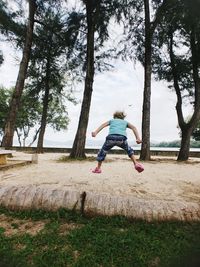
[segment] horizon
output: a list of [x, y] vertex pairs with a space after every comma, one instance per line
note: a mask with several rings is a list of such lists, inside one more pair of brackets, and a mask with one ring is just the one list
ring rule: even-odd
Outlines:
[[[74, 141], [73, 139], [63, 141], [59, 141], [47, 139], [44, 139], [44, 146], [49, 146], [47, 145], [54, 146], [58, 145], [65, 146], [72, 146]], [[94, 147], [95, 146], [101, 147], [105, 141], [105, 139], [101, 139], [97, 140], [93, 139], [86, 139], [86, 143], [85, 147], [90, 146]], [[152, 140], [150, 142], [151, 146], [156, 145], [154, 146], [164, 143], [170, 143], [168, 144], [175, 142], [180, 142], [181, 139], [176, 139], [178, 140], [166, 141], [167, 140], [163, 141], [159, 142], [160, 141]], [[135, 147], [140, 147], [141, 145], [142, 144], [137, 144], [136, 142], [128, 140], [129, 145]], [[18, 140], [16, 139], [14, 139], [13, 142], [13, 146], [18, 146], [19, 144]], [[24, 146], [28, 146], [28, 144], [32, 141], [29, 139], [26, 140], [26, 145]], [[33, 143], [32, 147], [36, 146], [36, 142]]]

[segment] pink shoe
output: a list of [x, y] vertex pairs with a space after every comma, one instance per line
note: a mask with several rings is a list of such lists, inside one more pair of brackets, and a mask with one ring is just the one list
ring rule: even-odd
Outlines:
[[94, 170], [91, 171], [94, 173], [101, 173], [101, 169], [100, 169], [96, 167]]
[[139, 173], [143, 171], [144, 171], [144, 167], [141, 163], [137, 163], [135, 164], [135, 168]]

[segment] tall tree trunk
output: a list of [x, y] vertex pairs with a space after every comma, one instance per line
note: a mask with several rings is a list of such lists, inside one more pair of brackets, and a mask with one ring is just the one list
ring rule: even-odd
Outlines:
[[94, 71], [94, 16], [94, 1], [88, 0], [86, 1], [85, 2], [86, 6], [87, 18], [87, 25], [88, 29], [87, 36], [87, 42], [86, 73], [85, 83], [84, 94], [82, 103], [81, 110], [78, 127], [77, 131], [70, 156], [72, 158], [85, 158], [85, 150], [86, 134], [88, 123], [90, 107], [93, 87]]
[[39, 134], [38, 139], [36, 152], [39, 153], [43, 153], [43, 145], [44, 137], [47, 121], [48, 102], [49, 100], [49, 85], [45, 90], [45, 94], [43, 102], [43, 109], [41, 121], [41, 125]]
[[28, 147], [31, 147], [36, 140], [38, 135], [40, 131], [40, 126], [36, 131], [34, 136], [33, 137], [32, 141], [29, 143]]
[[10, 107], [8, 115], [5, 126], [3, 139], [2, 140], [1, 146], [6, 147], [11, 147], [13, 143], [13, 139], [15, 128], [17, 113], [19, 108], [21, 97], [23, 91], [25, 79], [26, 77], [29, 60], [30, 56], [32, 43], [33, 33], [34, 21], [34, 17], [36, 10], [36, 5], [35, 0], [29, 0], [29, 14], [27, 27], [25, 43], [23, 51], [23, 54], [19, 69], [18, 75], [15, 87], [10, 105]]
[[17, 135], [18, 139], [18, 140], [20, 147], [22, 146], [21, 141], [21, 136], [17, 129], [16, 130]]
[[152, 70], [151, 70], [152, 44], [152, 37], [151, 28], [150, 17], [149, 4], [149, 0], [144, 0], [145, 14], [145, 61], [144, 66], [145, 70], [144, 75], [144, 83], [143, 104], [142, 125], [142, 144], [140, 158], [142, 160], [150, 160], [150, 116], [151, 94], [151, 76]]
[[150, 7], [149, 0], [143, 0], [144, 1], [145, 19], [145, 55], [144, 70], [145, 68], [144, 75], [144, 84], [143, 103], [142, 126], [142, 142], [140, 158], [142, 160], [150, 160], [150, 125], [151, 103], [151, 85], [152, 65], [152, 41], [153, 35], [158, 24], [161, 20], [167, 9], [170, 0], [163, 0], [163, 1], [159, 6], [155, 14], [154, 19], [151, 23], [150, 14]]
[[43, 108], [41, 122], [40, 130], [38, 140], [36, 152], [39, 153], [43, 153], [43, 145], [44, 137], [47, 121], [47, 115], [48, 109], [49, 97], [50, 89], [49, 85], [50, 71], [50, 62], [48, 58], [47, 61], [47, 65], [45, 81], [45, 93], [43, 101]]
[[179, 161], [183, 161], [188, 160], [189, 156], [190, 142], [191, 135], [193, 131], [193, 130], [194, 129], [186, 127], [188, 128], [182, 128], [181, 130], [182, 136], [181, 141], [181, 145], [177, 160]]

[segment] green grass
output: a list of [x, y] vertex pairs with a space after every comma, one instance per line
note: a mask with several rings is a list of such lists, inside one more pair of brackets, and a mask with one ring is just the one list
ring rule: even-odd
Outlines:
[[[200, 267], [200, 223], [166, 222], [158, 222], [150, 223], [143, 221], [131, 221], [123, 217], [103, 217], [85, 218], [78, 214], [62, 209], [56, 212], [38, 211], [11, 211], [4, 208], [0, 208], [0, 215], [4, 214], [8, 218], [8, 222], [15, 233], [15, 234], [6, 235], [6, 227], [0, 227], [0, 267], [29, 267], [33, 266], [42, 267], [62, 267], [71, 266], [90, 267], [101, 266], [110, 267], [114, 266], [125, 267], [196, 267]], [[16, 233], [25, 221], [34, 222], [43, 221], [45, 225], [43, 229], [34, 236], [29, 233], [20, 231]]]
[[72, 162], [83, 161], [81, 162], [90, 161], [96, 161], [96, 157], [92, 156], [88, 156], [85, 158], [74, 158], [76, 159], [71, 158], [68, 156], [62, 156], [56, 161], [59, 162]]

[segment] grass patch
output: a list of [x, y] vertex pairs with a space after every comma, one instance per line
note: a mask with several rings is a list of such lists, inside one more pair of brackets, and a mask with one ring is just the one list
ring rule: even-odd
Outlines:
[[85, 158], [77, 158], [73, 159], [68, 156], [64, 156], [60, 157], [57, 161], [58, 162], [72, 162], [83, 161], [81, 162], [88, 161], [96, 161], [96, 157], [94, 156], [88, 156]]
[[[6, 226], [0, 226], [0, 267], [41, 267], [45, 266], [57, 267], [72, 266], [89, 267], [102, 266], [109, 267], [113, 266], [128, 267], [200, 267], [200, 223], [168, 222], [158, 222], [150, 223], [143, 221], [131, 221], [123, 217], [104, 217], [86, 218], [76, 213], [62, 209], [55, 212], [49, 212], [40, 210], [36, 211], [12, 211], [1, 207], [0, 214], [7, 217], [15, 231], [13, 235], [6, 236]], [[44, 221], [44, 226], [40, 231], [33, 235], [29, 232], [16, 231], [21, 226], [20, 220], [26, 220], [35, 222], [40, 221]], [[12, 219], [17, 219], [17, 224], [13, 223]]]
[[[69, 162], [71, 163], [79, 161], [80, 162], [92, 162], [97, 161], [96, 156], [88, 156], [85, 158], [77, 158], [73, 159], [68, 156], [62, 156], [57, 160], [55, 160], [59, 163], [60, 162]], [[115, 162], [116, 160], [121, 161], [130, 161], [130, 159], [128, 158], [116, 158], [118, 157], [113, 158], [109, 158], [107, 157], [104, 162], [105, 163], [111, 162]]]

